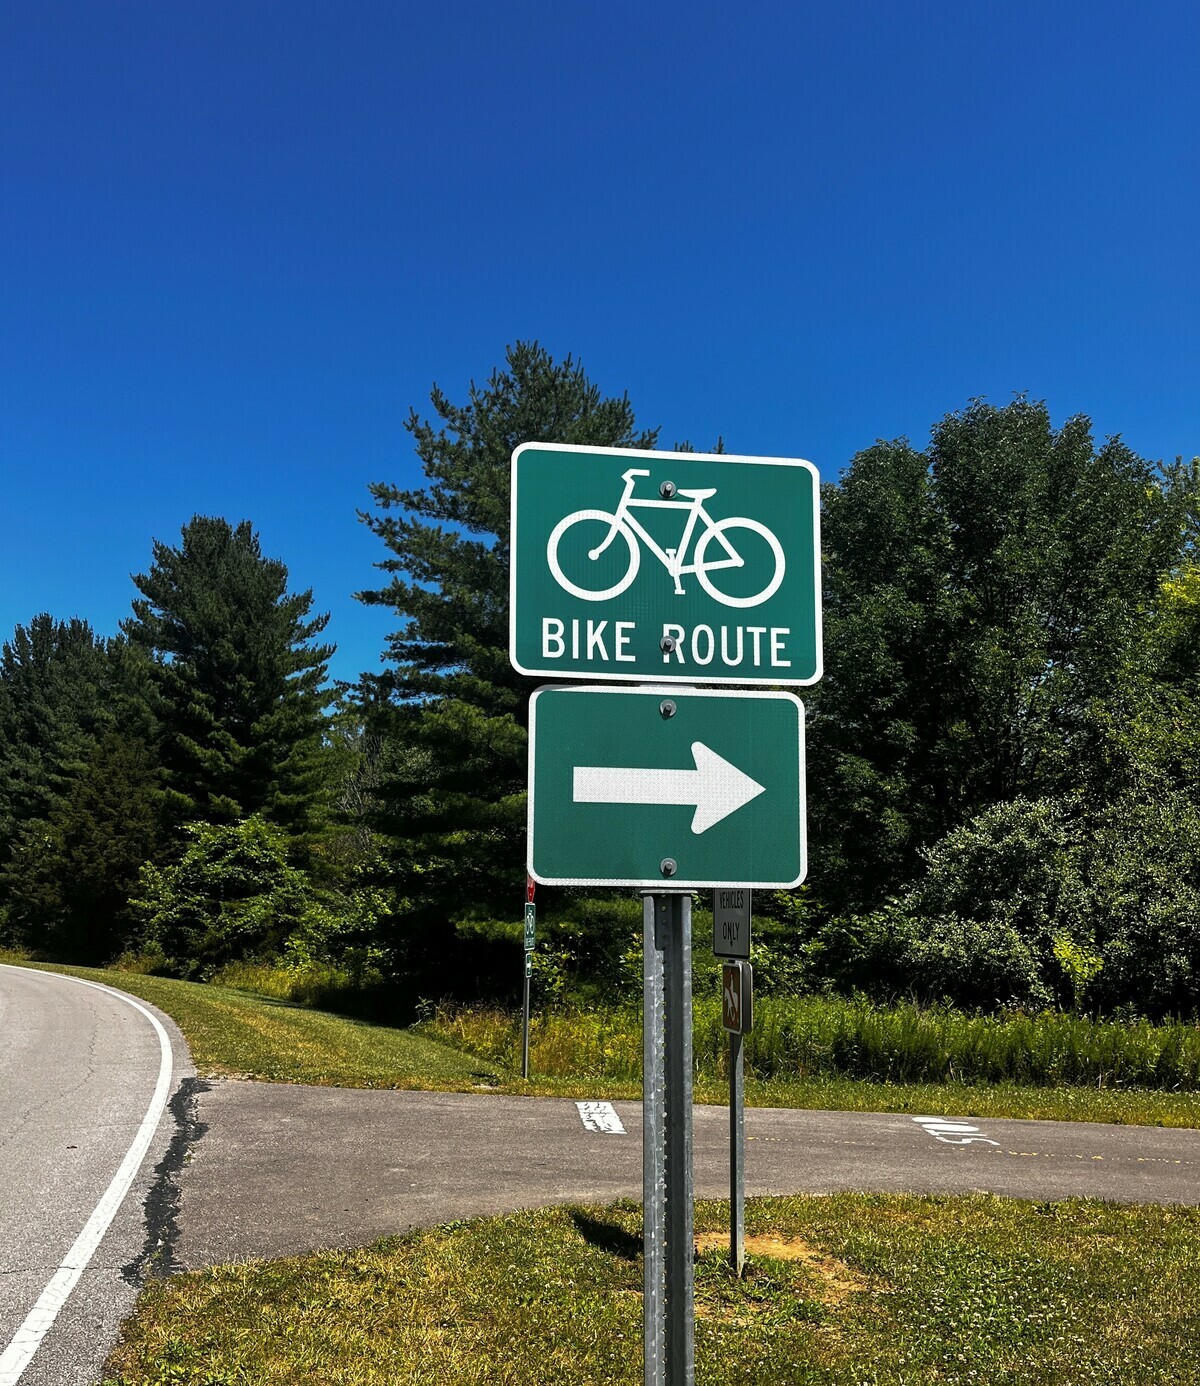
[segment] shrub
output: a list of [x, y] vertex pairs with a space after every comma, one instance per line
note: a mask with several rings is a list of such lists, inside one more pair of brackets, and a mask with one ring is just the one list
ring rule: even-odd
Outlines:
[[157, 946], [148, 946], [140, 950], [127, 950], [118, 955], [108, 966], [113, 970], [124, 972], [135, 975], [160, 976], [170, 976], [174, 970], [173, 965]]
[[304, 874], [287, 864], [287, 835], [256, 816], [233, 825], [189, 824], [185, 830], [191, 841], [178, 865], [160, 868], [148, 863], [141, 871], [139, 894], [132, 904], [141, 921], [143, 947], [160, 950], [179, 976], [205, 978], [230, 961], [276, 955], [289, 937], [305, 929], [321, 931], [320, 910]]
[[569, 986], [619, 1000], [629, 985], [631, 956], [636, 958], [637, 987], [640, 992], [643, 901], [633, 893], [609, 893], [597, 896], [570, 896], [538, 921], [540, 951], [544, 937], [549, 945], [565, 956], [563, 960], [570, 968]]
[[1089, 861], [1086, 919], [1076, 922], [1076, 935], [1090, 931], [1105, 968], [1093, 985], [1093, 995], [1104, 1007], [1132, 1006], [1151, 1016], [1196, 1014], [1200, 992], [1200, 810], [1184, 795], [1170, 792], [1155, 799], [1131, 797], [1100, 816], [1095, 824]]
[[825, 977], [842, 989], [860, 988], [875, 996], [910, 994], [930, 1002], [944, 999], [965, 1007], [1038, 1009], [1081, 1004], [1086, 993], [1097, 1006], [1155, 1016], [1194, 1014], [1200, 987], [1200, 810], [1183, 795], [1168, 793], [1155, 800], [1128, 794], [1109, 807], [1094, 808], [1079, 798], [1018, 800], [991, 808], [949, 834], [926, 854], [927, 874], [899, 900], [865, 918], [831, 921], [820, 930]]

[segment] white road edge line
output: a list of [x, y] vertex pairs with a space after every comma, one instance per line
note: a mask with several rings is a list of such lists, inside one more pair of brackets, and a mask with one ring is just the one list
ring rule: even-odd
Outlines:
[[147, 1111], [128, 1151], [114, 1178], [64, 1259], [0, 1358], [0, 1386], [15, 1386], [32, 1359], [95, 1252], [131, 1185], [157, 1128], [168, 1099], [172, 1077], [172, 1052], [169, 1039], [159, 1020], [141, 1004], [115, 989], [61, 973], [40, 973], [44, 976], [54, 976], [105, 992], [129, 1004], [149, 1019], [158, 1035], [160, 1047], [160, 1067], [157, 1083]]

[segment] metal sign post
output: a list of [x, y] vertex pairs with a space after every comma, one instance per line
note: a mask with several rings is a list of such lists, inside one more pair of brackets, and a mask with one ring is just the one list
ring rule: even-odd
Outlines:
[[745, 1258], [745, 1153], [743, 1036], [739, 1033], [731, 1033], [729, 1037], [730, 1169], [730, 1261], [739, 1279], [743, 1274]]
[[524, 973], [523, 996], [522, 1057], [522, 1079], [529, 1079], [529, 1049], [530, 1003], [532, 964], [532, 956], [535, 945], [536, 921], [536, 906], [533, 901], [535, 886], [533, 880], [528, 878], [524, 922]]
[[[815, 684], [822, 670], [818, 474], [810, 463], [797, 459], [670, 453], [529, 442], [512, 453], [509, 658], [517, 672], [557, 679], [595, 678], [601, 687], [539, 688], [529, 702], [528, 874], [546, 885], [638, 887], [644, 898], [644, 1338], [646, 1386], [694, 1386], [691, 889], [726, 887], [715, 939], [733, 957], [749, 955], [749, 890], [794, 888], [806, 877], [803, 704], [779, 687]], [[731, 1052], [731, 1106], [741, 1121], [741, 1034], [749, 1028], [748, 963], [746, 972]], [[735, 1259], [741, 1265], [741, 1124], [735, 1133]], [[524, 1069], [528, 1068], [528, 982]], [[738, 692], [694, 685], [735, 684]]]
[[694, 1386], [692, 1047], [691, 1024], [691, 894], [644, 892], [643, 1147], [644, 1255], [644, 1353], [646, 1386]]
[[530, 1015], [530, 1000], [532, 965], [532, 955], [529, 951], [525, 955], [523, 989], [523, 1020], [522, 1043], [522, 1079], [529, 1079], [529, 1037]]
[[[743, 1036], [751, 1024], [752, 977], [749, 961], [724, 966], [722, 976], [722, 1023], [729, 1033], [730, 1191], [730, 1262], [739, 1278], [743, 1275], [745, 1259], [745, 1153]], [[713, 952], [721, 958], [749, 959], [751, 944], [751, 914], [752, 892], [748, 888], [724, 887], [713, 891]]]
[[744, 1075], [743, 1036], [750, 1031], [752, 1024], [752, 967], [747, 961], [725, 962], [722, 969], [722, 1025], [729, 1033], [730, 1181], [730, 1260], [738, 1276], [742, 1276], [745, 1260], [745, 1180]]

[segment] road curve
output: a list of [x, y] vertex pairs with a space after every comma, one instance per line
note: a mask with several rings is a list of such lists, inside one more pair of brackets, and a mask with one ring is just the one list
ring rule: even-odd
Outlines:
[[[552, 1203], [638, 1198], [641, 1191], [641, 1104], [616, 1102], [615, 1123], [590, 1115], [590, 1125], [620, 1127], [611, 1134], [588, 1128], [574, 1100], [490, 1095], [341, 1089], [195, 1079], [182, 1038], [167, 1017], [136, 1000], [54, 974], [0, 966], [0, 1360], [103, 1199], [142, 1127], [161, 1077], [162, 1057], [152, 1011], [171, 1040], [172, 1098], [112, 1222], [20, 1380], [20, 1386], [90, 1386], [146, 1274], [358, 1244], [416, 1226]], [[1200, 1203], [1200, 1131], [1058, 1122], [950, 1118], [753, 1108], [746, 1111], [748, 1194], [865, 1190], [944, 1193], [990, 1192], [1039, 1199], [1089, 1196], [1129, 1202]], [[727, 1109], [695, 1108], [696, 1188], [699, 1197], [727, 1196]]]
[[[641, 1195], [641, 1108], [638, 1102], [615, 1102], [623, 1135], [587, 1130], [574, 1100], [491, 1095], [348, 1090], [224, 1081], [201, 1084], [197, 1113], [208, 1131], [183, 1175], [177, 1261], [191, 1269], [245, 1258], [290, 1255], [318, 1248], [356, 1246], [415, 1226], [560, 1202], [601, 1202]], [[946, 1118], [944, 1123], [903, 1115], [750, 1108], [747, 1112], [747, 1194], [825, 1193], [843, 1190], [956, 1194], [984, 1191], [1045, 1201], [1084, 1195], [1124, 1202], [1200, 1203], [1200, 1131], [1066, 1122]], [[695, 1110], [695, 1166], [698, 1197], [728, 1197], [728, 1109], [699, 1105]]]
[[62, 975], [0, 964], [0, 1386], [87, 1386], [98, 1379], [103, 1362], [149, 1268], [172, 1268], [175, 1204], [173, 1176], [182, 1158], [194, 1075], [183, 1039], [170, 1019], [146, 1004]]

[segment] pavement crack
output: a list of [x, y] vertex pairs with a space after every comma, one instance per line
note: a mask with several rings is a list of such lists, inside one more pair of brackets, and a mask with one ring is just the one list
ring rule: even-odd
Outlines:
[[211, 1090], [211, 1085], [200, 1078], [183, 1078], [168, 1106], [175, 1122], [175, 1131], [164, 1157], [155, 1168], [155, 1180], [144, 1202], [146, 1233], [143, 1247], [138, 1256], [121, 1269], [122, 1279], [139, 1289], [146, 1279], [168, 1276], [184, 1269], [175, 1256], [181, 1198], [178, 1176], [192, 1150], [209, 1129], [199, 1118], [197, 1095]]
[[94, 1079], [96, 1068], [96, 1056], [98, 1033], [94, 1026], [89, 1037], [87, 1057], [84, 1061], [84, 1070], [69, 1086], [49, 1092], [44, 1098], [21, 1111], [14, 1123], [0, 1140], [0, 1152], [4, 1152], [9, 1144], [28, 1127], [35, 1117], [53, 1107], [68, 1107], [70, 1098], [88, 1088]]

